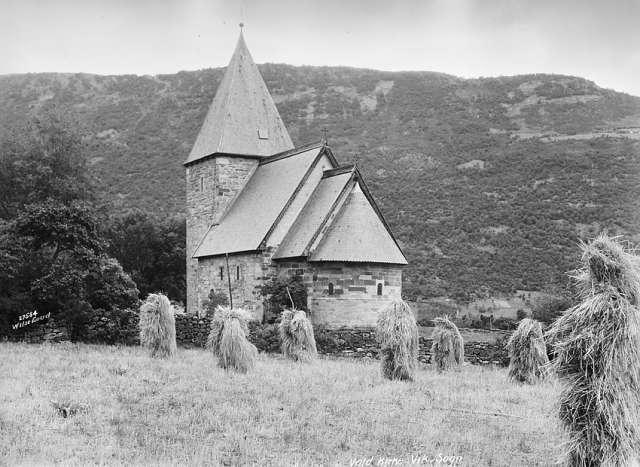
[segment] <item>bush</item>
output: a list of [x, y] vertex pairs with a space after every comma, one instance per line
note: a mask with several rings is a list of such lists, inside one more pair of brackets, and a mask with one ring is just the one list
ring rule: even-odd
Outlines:
[[551, 295], [537, 301], [533, 308], [532, 318], [543, 323], [549, 324], [559, 317], [563, 312], [571, 307], [571, 300], [565, 296], [551, 296]]
[[206, 311], [206, 316], [213, 317], [217, 308], [221, 306], [225, 307], [229, 305], [228, 294], [225, 292], [217, 292], [213, 289], [211, 289], [207, 300], [202, 304]]
[[[259, 287], [260, 292], [264, 299], [264, 321], [267, 323], [279, 323], [282, 310], [293, 307], [300, 310], [308, 311], [307, 306], [307, 291], [301, 276], [296, 276], [281, 278], [273, 278], [264, 285]], [[293, 304], [291, 302], [292, 298]]]
[[505, 330], [515, 330], [518, 325], [518, 321], [508, 318], [498, 318], [494, 320], [493, 319], [491, 327], [494, 329]]
[[94, 343], [133, 345], [139, 342], [139, 328], [138, 324], [139, 318], [138, 313], [130, 309], [112, 309], [110, 310], [98, 309], [93, 312], [88, 325], [87, 333], [83, 336], [82, 340]]

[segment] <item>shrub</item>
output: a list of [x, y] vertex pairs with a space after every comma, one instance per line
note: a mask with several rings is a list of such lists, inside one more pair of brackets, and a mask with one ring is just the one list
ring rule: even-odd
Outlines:
[[556, 354], [552, 365], [564, 386], [560, 396], [559, 417], [569, 434], [568, 462], [572, 465], [629, 465], [638, 460], [640, 441], [640, 314], [638, 304], [640, 293], [640, 272], [637, 266], [638, 258], [606, 235], [601, 235], [587, 245], [583, 244], [582, 266], [574, 276], [579, 288], [582, 301], [557, 319], [547, 334]]
[[414, 372], [417, 365], [417, 357], [419, 344], [417, 324], [413, 312], [407, 303], [401, 299], [392, 303], [381, 312], [378, 318], [376, 332], [376, 338], [380, 346], [381, 356], [381, 369], [383, 377], [393, 380], [413, 380]]
[[207, 316], [212, 317], [214, 316], [216, 309], [220, 306], [228, 306], [229, 303], [228, 298], [228, 294], [225, 292], [217, 292], [212, 288], [208, 296], [208, 300], [203, 303], [203, 307], [205, 308]]
[[282, 310], [280, 325], [278, 326], [282, 352], [286, 357], [296, 361], [308, 361], [314, 358], [317, 354], [316, 344], [314, 334], [313, 327], [305, 312], [301, 310], [289, 309]]
[[435, 328], [432, 337], [433, 341], [431, 351], [433, 362], [438, 371], [444, 371], [463, 363], [464, 357], [464, 344], [463, 339], [456, 325], [446, 317], [440, 317], [434, 319]]
[[508, 318], [496, 318], [492, 323], [492, 329], [509, 330], [515, 330], [518, 325], [518, 321]]
[[177, 352], [175, 322], [174, 312], [167, 297], [162, 294], [150, 294], [140, 308], [139, 329], [140, 327], [140, 344], [148, 349], [152, 357], [159, 358], [166, 358], [171, 357]]
[[545, 366], [548, 362], [548, 359], [541, 325], [537, 321], [527, 318], [522, 319], [516, 330], [511, 336], [507, 344], [510, 359], [509, 366], [509, 378], [515, 381], [532, 384], [544, 377], [546, 370]]
[[571, 307], [571, 300], [565, 296], [551, 296], [551, 295], [541, 299], [535, 303], [532, 314], [532, 318], [543, 323], [549, 324], [551, 323], [566, 310]]
[[219, 306], [216, 311], [211, 323], [211, 330], [206, 345], [218, 359], [218, 365], [226, 370], [231, 369], [243, 373], [245, 373], [254, 366], [257, 355], [257, 349], [247, 338], [248, 333], [247, 316], [247, 312], [242, 309], [230, 309], [229, 307]]
[[270, 323], [275, 323], [279, 322], [281, 312], [285, 309], [294, 307], [295, 308], [307, 311], [307, 290], [302, 280], [302, 276], [298, 275], [296, 276], [281, 278], [273, 278], [264, 285], [259, 287], [260, 292], [264, 298], [265, 312], [265, 322]]

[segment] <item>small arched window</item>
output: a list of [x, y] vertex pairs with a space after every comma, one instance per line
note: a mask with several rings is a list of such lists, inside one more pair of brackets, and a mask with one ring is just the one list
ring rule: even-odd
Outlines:
[[240, 266], [237, 266], [236, 269], [236, 280], [240, 280]]
[[334, 285], [333, 283], [329, 283], [328, 286], [328, 291], [329, 295], [333, 295], [334, 293]]
[[223, 280], [224, 276], [224, 271], [223, 267], [220, 267], [219, 270], [219, 274], [220, 280]]
[[378, 283], [377, 286], [377, 295], [381, 296], [382, 295], [383, 285], [382, 283]]
[[200, 191], [204, 191], [204, 177], [201, 177], [200, 180]]

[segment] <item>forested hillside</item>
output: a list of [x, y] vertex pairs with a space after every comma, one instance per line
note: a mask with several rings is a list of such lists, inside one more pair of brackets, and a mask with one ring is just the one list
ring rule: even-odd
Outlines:
[[[405, 274], [405, 292], [409, 298], [447, 296], [463, 300], [522, 289], [543, 291], [567, 284], [566, 271], [574, 267], [578, 255], [577, 242], [604, 229], [640, 242], [640, 98], [603, 89], [581, 78], [552, 75], [534, 75], [466, 80], [443, 74], [424, 72], [384, 72], [349, 68], [307, 67], [267, 64], [260, 68], [296, 145], [318, 140], [326, 127], [330, 146], [341, 163], [356, 160], [411, 263]], [[182, 213], [184, 204], [183, 162], [189, 151], [222, 75], [222, 68], [157, 76], [102, 76], [83, 74], [36, 74], [0, 76], [0, 131], [10, 128], [20, 119], [53, 111], [69, 113], [77, 121], [88, 147], [87, 158], [105, 200], [116, 213], [134, 207], [167, 214]]]

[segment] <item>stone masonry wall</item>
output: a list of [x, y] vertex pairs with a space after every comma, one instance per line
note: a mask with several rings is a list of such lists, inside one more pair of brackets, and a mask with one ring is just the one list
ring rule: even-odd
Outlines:
[[[318, 349], [321, 354], [349, 357], [364, 358], [378, 358], [378, 345], [375, 339], [375, 330], [369, 327], [363, 328], [350, 328], [334, 329], [321, 326], [315, 326], [315, 335]], [[474, 364], [487, 364], [508, 365], [508, 357], [505, 345], [510, 333], [498, 332], [499, 338], [494, 342], [480, 341], [476, 342], [472, 341], [465, 342], [465, 360]], [[178, 344], [185, 347], [204, 347], [207, 338], [210, 325], [210, 318], [206, 317], [200, 318], [193, 316], [180, 316], [176, 318]], [[275, 353], [281, 352], [277, 324], [262, 324], [255, 322], [249, 323], [250, 334], [249, 338], [260, 351]], [[430, 363], [432, 339], [421, 336], [419, 340], [419, 354], [418, 359], [423, 363]]]
[[187, 313], [196, 313], [200, 310], [202, 297], [197, 294], [198, 275], [197, 260], [192, 258], [197, 247], [212, 224], [217, 222], [230, 202], [244, 185], [259, 162], [255, 159], [231, 157], [217, 157], [193, 164], [186, 167], [186, 225], [187, 279]]
[[[311, 312], [311, 318], [314, 324], [337, 328], [359, 326], [375, 326], [379, 311], [394, 300], [401, 298], [402, 276], [402, 267], [392, 265], [347, 263], [308, 263], [302, 262], [282, 262], [278, 264], [278, 275], [302, 275], [308, 294], [308, 307]], [[382, 286], [381, 295], [377, 294], [379, 284]]]
[[[378, 358], [378, 348], [375, 338], [375, 329], [369, 328], [331, 329], [320, 326], [315, 326], [315, 335], [319, 353], [329, 355], [362, 358]], [[97, 317], [89, 323], [89, 331], [83, 340], [89, 343], [115, 343], [129, 345], [139, 345], [137, 317], [133, 316], [114, 331], [114, 324]], [[504, 345], [509, 337], [509, 333], [497, 333], [500, 337], [492, 342], [482, 341], [465, 341], [465, 361], [476, 364], [495, 364], [508, 365], [508, 356]], [[176, 316], [176, 337], [180, 347], [204, 347], [210, 328], [210, 318], [186, 314]], [[41, 325], [28, 328], [19, 333], [3, 336], [10, 340], [36, 343], [45, 341], [52, 342], [69, 340], [69, 331], [52, 320]], [[265, 325], [255, 322], [249, 322], [250, 333], [249, 338], [260, 351], [272, 353], [280, 353], [280, 346], [277, 325]], [[421, 336], [419, 342], [419, 360], [424, 363], [430, 363], [431, 359], [430, 351], [432, 340]]]
[[[242, 307], [251, 313], [253, 320], [263, 321], [263, 301], [257, 287], [263, 283], [263, 278], [266, 274], [262, 255], [257, 253], [229, 255], [228, 260], [233, 303], [235, 307]], [[229, 284], [227, 274], [227, 262], [225, 257], [210, 257], [200, 259], [198, 263], [198, 275], [199, 279], [197, 292], [201, 302], [207, 298], [211, 290], [228, 294]]]

